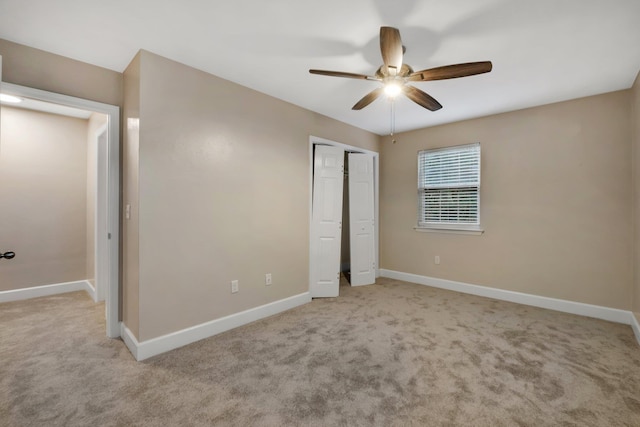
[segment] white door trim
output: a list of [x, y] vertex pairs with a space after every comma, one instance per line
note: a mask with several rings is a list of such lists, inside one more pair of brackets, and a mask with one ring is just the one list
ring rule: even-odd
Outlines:
[[108, 144], [108, 123], [99, 127], [95, 132], [93, 137], [96, 148], [95, 166], [96, 176], [95, 186], [94, 190], [95, 194], [94, 207], [94, 219], [95, 223], [94, 230], [94, 273], [96, 296], [96, 301], [102, 301], [106, 299], [107, 291], [105, 284], [103, 281], [105, 279], [98, 274], [105, 266], [108, 270], [109, 260], [109, 251], [100, 250], [106, 245], [108, 249], [108, 241], [104, 241], [107, 237], [99, 232], [99, 225], [98, 217], [101, 205], [102, 197], [99, 196], [100, 183], [99, 164], [101, 159], [100, 154], [100, 145], [99, 140], [102, 134], [106, 132]]
[[[374, 162], [374, 205], [375, 225], [374, 229], [375, 239], [376, 278], [380, 276], [379, 265], [379, 192], [379, 153], [374, 151], [369, 150], [318, 137], [311, 135], [309, 138], [309, 203], [308, 208], [309, 230], [309, 251], [310, 257], [312, 252], [311, 230], [312, 218], [313, 182], [314, 145], [328, 145], [342, 148], [348, 152], [354, 152], [372, 154]], [[309, 286], [311, 286], [311, 269], [309, 268]], [[311, 262], [311, 257], [309, 260], [309, 267]]]
[[120, 108], [116, 106], [70, 96], [8, 83], [2, 82], [2, 92], [9, 94], [63, 105], [100, 113], [107, 115], [109, 128], [107, 137], [108, 149], [107, 183], [108, 201], [108, 224], [110, 236], [109, 245], [109, 256], [110, 264], [108, 272], [108, 288], [106, 302], [106, 333], [108, 337], [115, 338], [120, 336], [119, 313], [119, 247], [120, 225], [119, 217], [120, 207], [120, 143], [119, 139], [120, 131]]

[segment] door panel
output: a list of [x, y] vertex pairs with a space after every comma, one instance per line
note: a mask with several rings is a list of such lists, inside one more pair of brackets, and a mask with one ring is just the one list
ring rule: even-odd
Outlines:
[[97, 165], [96, 163], [97, 175], [96, 208], [96, 233], [95, 270], [97, 298], [99, 302], [103, 300], [107, 297], [108, 283], [109, 252], [108, 239], [108, 208], [107, 167], [108, 150], [107, 131], [107, 127], [102, 131], [97, 138]]
[[375, 283], [375, 259], [374, 208], [374, 183], [373, 156], [368, 154], [354, 153], [349, 153], [348, 157], [349, 165], [349, 209], [350, 213], [351, 285], [355, 286], [371, 284]]
[[339, 290], [341, 235], [342, 204], [344, 157], [344, 150], [340, 148], [329, 146], [318, 145], [315, 147], [314, 162], [311, 236], [310, 271], [310, 291], [312, 297], [333, 297], [338, 296]]

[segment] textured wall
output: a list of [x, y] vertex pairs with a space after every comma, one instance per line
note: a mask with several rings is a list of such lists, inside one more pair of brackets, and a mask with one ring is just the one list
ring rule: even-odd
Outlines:
[[[139, 206], [135, 209], [136, 201], [126, 197], [124, 203], [130, 203], [139, 216], [139, 330], [136, 335], [141, 341], [308, 291], [309, 240], [309, 134], [377, 151], [379, 138], [374, 135], [142, 50], [140, 57]], [[239, 279], [240, 292], [231, 295], [229, 281]], [[264, 287], [264, 273], [273, 273], [273, 285]], [[135, 161], [135, 154], [127, 149], [127, 161]], [[130, 236], [125, 236], [125, 244], [130, 244]], [[125, 179], [126, 185], [136, 184]]]
[[2, 81], [29, 87], [115, 105], [122, 106], [122, 74], [117, 72], [23, 45], [0, 39], [0, 56], [2, 56]]
[[0, 291], [52, 284], [86, 279], [86, 187], [87, 165], [87, 121], [79, 119], [2, 106], [0, 153], [0, 205], [2, 209], [0, 228], [2, 251], [15, 251], [17, 255], [13, 260], [0, 262]]
[[[381, 157], [381, 268], [628, 310], [631, 306], [632, 258], [631, 188], [631, 143], [629, 113], [629, 90], [602, 95], [424, 129], [397, 135], [397, 144], [383, 143]], [[481, 221], [486, 233], [481, 236], [415, 232], [417, 205], [417, 151], [424, 149], [478, 142], [482, 145]], [[434, 265], [434, 255], [441, 256], [441, 265]]]

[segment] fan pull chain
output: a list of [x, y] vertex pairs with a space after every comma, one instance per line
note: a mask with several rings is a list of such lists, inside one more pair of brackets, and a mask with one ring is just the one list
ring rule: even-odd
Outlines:
[[393, 138], [395, 131], [395, 101], [392, 97], [390, 100], [390, 137], [392, 138], [392, 142], [394, 145], [397, 141]]

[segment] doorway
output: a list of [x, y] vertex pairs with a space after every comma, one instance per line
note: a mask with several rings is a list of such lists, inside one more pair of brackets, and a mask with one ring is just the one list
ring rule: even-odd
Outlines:
[[310, 172], [310, 263], [309, 268], [311, 297], [334, 297], [339, 295], [340, 274], [346, 271], [351, 286], [372, 284], [378, 276], [378, 251], [379, 231], [378, 222], [379, 164], [378, 153], [368, 150], [312, 136], [309, 140]]
[[[120, 165], [119, 160], [119, 107], [3, 82], [2, 93], [37, 102], [41, 102], [103, 114], [107, 118], [106, 123], [96, 134], [96, 213], [101, 212], [96, 218], [95, 247], [96, 254], [95, 259], [96, 277], [99, 282], [94, 300], [103, 297], [105, 301], [106, 335], [111, 338], [120, 337], [119, 306], [119, 184]], [[98, 226], [99, 221], [102, 225]]]

